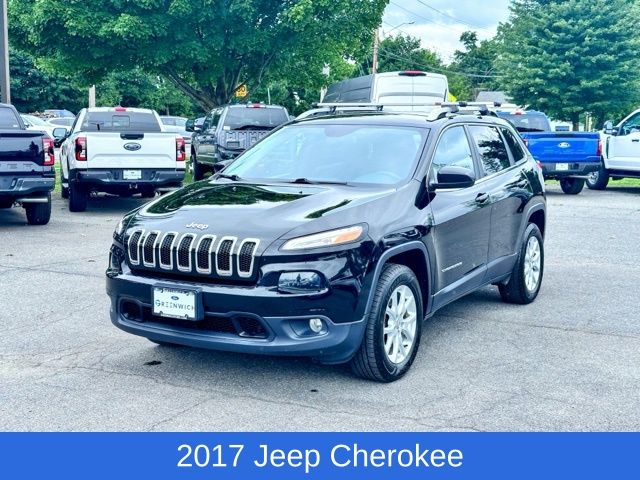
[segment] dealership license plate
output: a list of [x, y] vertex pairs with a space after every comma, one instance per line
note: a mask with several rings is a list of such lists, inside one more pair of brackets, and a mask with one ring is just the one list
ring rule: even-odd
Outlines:
[[557, 163], [556, 166], [556, 170], [559, 171], [567, 171], [569, 168], [569, 164], [567, 163]]
[[154, 315], [179, 319], [196, 320], [196, 306], [197, 292], [190, 290], [177, 289], [162, 287], [154, 287], [153, 296], [153, 311]]
[[123, 173], [123, 179], [126, 180], [140, 180], [142, 177], [142, 171], [140, 170], [124, 170]]

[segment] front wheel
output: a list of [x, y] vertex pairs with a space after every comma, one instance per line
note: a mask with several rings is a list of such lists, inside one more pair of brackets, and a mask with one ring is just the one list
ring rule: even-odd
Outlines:
[[533, 224], [529, 224], [525, 232], [524, 239], [519, 252], [518, 259], [512, 273], [508, 283], [499, 285], [499, 290], [502, 300], [507, 303], [526, 304], [533, 302], [538, 295], [541, 285], [544, 268], [544, 248], [542, 235], [537, 225]]
[[406, 266], [393, 264], [384, 265], [384, 268], [377, 285], [371, 309], [368, 318], [362, 343], [351, 363], [352, 370], [360, 377], [380, 382], [392, 382], [402, 377], [409, 369], [415, 358], [419, 347], [423, 318], [423, 305], [419, 283], [413, 271]]
[[577, 178], [562, 178], [560, 181], [560, 185], [562, 190], [565, 194], [576, 195], [580, 193], [583, 189], [585, 184], [585, 180]]
[[47, 203], [29, 203], [24, 205], [28, 223], [30, 225], [45, 225], [49, 223], [51, 215], [51, 195], [49, 192], [47, 195]]
[[599, 169], [595, 172], [591, 173], [588, 177], [586, 181], [586, 185], [589, 189], [594, 190], [602, 190], [606, 189], [610, 179], [610, 177], [607, 170], [605, 169], [603, 164], [601, 164]]

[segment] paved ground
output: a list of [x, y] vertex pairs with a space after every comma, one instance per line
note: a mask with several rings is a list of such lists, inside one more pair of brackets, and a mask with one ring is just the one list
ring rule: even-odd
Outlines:
[[587, 191], [576, 197], [562, 195], [556, 187], [550, 187], [546, 274], [539, 299], [528, 307], [502, 305], [496, 290], [490, 287], [447, 307], [425, 325], [420, 352], [409, 375], [390, 386], [355, 379], [347, 368], [318, 366], [304, 360], [258, 357], [158, 346], [115, 329], [109, 321], [103, 275], [111, 233], [121, 214], [136, 205], [138, 200], [102, 199], [93, 201], [87, 214], [70, 214], [61, 200], [55, 200], [52, 223], [45, 227], [27, 227], [21, 210], [0, 211], [0, 428], [8, 430], [532, 430], [640, 430], [640, 312], [639, 308], [640, 188], [611, 188], [604, 192]]

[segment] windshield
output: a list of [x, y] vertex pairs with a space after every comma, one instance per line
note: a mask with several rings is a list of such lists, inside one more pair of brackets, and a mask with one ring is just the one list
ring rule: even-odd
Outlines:
[[551, 130], [549, 122], [545, 115], [541, 114], [528, 113], [528, 114], [501, 114], [499, 116], [508, 120], [515, 126], [517, 130], [522, 132], [547, 131]]
[[279, 108], [264, 108], [246, 107], [235, 107], [229, 108], [224, 121], [224, 126], [228, 126], [231, 129], [248, 128], [253, 127], [274, 128], [288, 121], [288, 116], [285, 109]]
[[294, 125], [283, 128], [256, 145], [223, 171], [227, 176], [236, 175], [242, 179], [264, 179], [280, 181], [294, 181], [387, 184], [392, 185], [408, 179], [413, 172], [429, 130], [408, 127], [329, 124]]
[[98, 131], [121, 132], [132, 131], [145, 133], [146, 132], [161, 132], [161, 127], [153, 113], [147, 112], [107, 111], [109, 112], [88, 112], [83, 121], [81, 131], [94, 132]]
[[0, 128], [7, 129], [20, 129], [20, 126], [16, 117], [12, 109], [8, 108], [0, 107]]
[[161, 120], [165, 126], [166, 125], [184, 127], [186, 124], [187, 119], [186, 118], [178, 117], [161, 117]]

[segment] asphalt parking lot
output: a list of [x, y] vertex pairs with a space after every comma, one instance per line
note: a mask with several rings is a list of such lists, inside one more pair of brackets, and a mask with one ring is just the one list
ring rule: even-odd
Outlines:
[[409, 374], [399, 382], [384, 386], [355, 378], [347, 367], [318, 366], [306, 360], [252, 356], [159, 346], [116, 329], [110, 324], [108, 299], [104, 290], [104, 271], [113, 229], [121, 215], [143, 200], [107, 198], [93, 200], [85, 214], [71, 214], [57, 194], [51, 223], [44, 227], [27, 227], [22, 210], [0, 211], [0, 428], [6, 430], [203, 430], [208, 431], [279, 430], [640, 430], [640, 264], [640, 188], [611, 187], [603, 192], [585, 191], [577, 196], [564, 196], [557, 186], [549, 186], [545, 278], [538, 301], [525, 307], [502, 304], [496, 288], [487, 288], [449, 306], [425, 324], [419, 354]]

